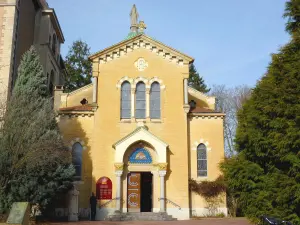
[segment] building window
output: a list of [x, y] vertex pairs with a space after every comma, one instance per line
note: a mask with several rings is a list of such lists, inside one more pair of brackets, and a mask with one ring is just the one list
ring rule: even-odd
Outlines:
[[135, 117], [138, 119], [142, 119], [146, 118], [146, 93], [145, 84], [142, 82], [138, 82], [136, 86], [136, 90], [135, 109]]
[[131, 118], [131, 86], [129, 82], [127, 81], [126, 81], [122, 83], [121, 90], [121, 118], [123, 119], [127, 119]]
[[51, 70], [50, 79], [48, 82], [49, 82], [49, 91], [51, 96], [55, 95], [54, 94], [54, 87], [53, 83], [55, 76], [54, 72], [55, 71]]
[[81, 179], [82, 171], [82, 154], [83, 148], [81, 144], [77, 142], [77, 143], [74, 144], [72, 148], [72, 163], [75, 169], [75, 178], [76, 180], [80, 180]]
[[52, 51], [55, 56], [56, 54], [56, 45], [57, 39], [55, 34], [53, 34], [52, 47]]
[[150, 93], [150, 118], [153, 119], [160, 119], [161, 114], [160, 105], [161, 104], [160, 97], [160, 84], [158, 82], [154, 82], [153, 84], [152, 82]]
[[96, 198], [100, 200], [104, 199], [105, 200], [112, 199], [112, 184], [111, 180], [107, 177], [102, 177], [97, 181], [96, 186]]
[[207, 175], [207, 149], [205, 145], [203, 144], [199, 144], [197, 148], [197, 176], [200, 177], [206, 177]]

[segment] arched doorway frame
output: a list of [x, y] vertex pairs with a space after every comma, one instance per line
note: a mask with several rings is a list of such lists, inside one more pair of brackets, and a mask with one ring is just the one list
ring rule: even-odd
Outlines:
[[[141, 199], [144, 199], [140, 203], [139, 208], [140, 212], [152, 212], [156, 211], [157, 207], [157, 200], [159, 196], [159, 180], [157, 169], [157, 153], [152, 145], [144, 141], [139, 141], [136, 143], [134, 143], [130, 146], [129, 146], [124, 155], [123, 164], [124, 162], [123, 172], [122, 176], [123, 176], [122, 182], [123, 188], [121, 196], [123, 196], [124, 203], [121, 207], [123, 210], [123, 212], [134, 212], [137, 208], [129, 208], [129, 198], [130, 194], [129, 177], [132, 175], [136, 177], [136, 174], [139, 178], [139, 194]], [[141, 154], [146, 158], [140, 160], [135, 157]], [[147, 182], [146, 186], [143, 186], [144, 182]], [[149, 186], [151, 183], [151, 190], [149, 190]], [[135, 192], [136, 190], [132, 191]]]
[[126, 152], [133, 144], [141, 141], [147, 143], [152, 146], [156, 154], [156, 163], [152, 163], [147, 169], [147, 166], [140, 166], [136, 167], [132, 166], [128, 168], [131, 172], [137, 171], [141, 172], [141, 168], [145, 170], [152, 173], [153, 175], [157, 174], [160, 178], [160, 185], [155, 185], [156, 187], [160, 186], [160, 211], [165, 213], [165, 177], [167, 170], [167, 152], [168, 144], [163, 141], [148, 131], [147, 127], [143, 126], [140, 126], [131, 133], [126, 136], [114, 144], [113, 147], [115, 150], [115, 169], [117, 189], [116, 198], [116, 211], [121, 211], [121, 193], [122, 187], [121, 178], [123, 173], [124, 167], [124, 156]]

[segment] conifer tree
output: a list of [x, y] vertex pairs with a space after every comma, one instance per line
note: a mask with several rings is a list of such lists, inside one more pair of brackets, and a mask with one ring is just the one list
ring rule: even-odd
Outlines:
[[229, 160], [223, 164], [223, 169], [229, 188], [239, 200], [240, 207], [245, 215], [255, 220], [261, 215], [266, 214], [275, 216], [287, 220], [291, 220], [296, 224], [300, 224], [300, 160], [299, 154], [300, 150], [300, 43], [299, 35], [300, 33], [300, 0], [291, 0], [286, 3], [286, 10], [285, 15], [288, 16], [287, 30], [292, 34], [292, 38], [289, 43], [280, 49], [279, 53], [272, 55], [272, 60], [265, 75], [253, 90], [251, 97], [244, 105], [238, 116], [238, 124], [236, 138], [236, 148], [239, 153], [237, 157]]
[[38, 203], [41, 207], [45, 208], [57, 194], [70, 188], [74, 170], [70, 163], [71, 161], [70, 153], [65, 147], [56, 122], [56, 117], [52, 107], [52, 102], [51, 97], [46, 85], [46, 78], [34, 47], [31, 47], [24, 55], [21, 61], [18, 71], [18, 77], [4, 117], [4, 122], [1, 129], [0, 142], [0, 211], [4, 212], [8, 210], [12, 203], [16, 201], [27, 201], [33, 204]]
[[203, 78], [201, 77], [197, 71], [195, 66], [193, 65], [195, 64], [191, 64], [189, 68], [189, 78], [188, 82], [189, 86], [203, 93], [206, 93], [210, 91], [210, 90], [205, 83]]
[[65, 85], [65, 90], [68, 92], [72, 91], [91, 83], [92, 69], [92, 64], [89, 60], [88, 58], [90, 54], [90, 49], [87, 44], [87, 43], [81, 40], [78, 40], [73, 42], [72, 46], [70, 48], [65, 60], [66, 68], [68, 75]]

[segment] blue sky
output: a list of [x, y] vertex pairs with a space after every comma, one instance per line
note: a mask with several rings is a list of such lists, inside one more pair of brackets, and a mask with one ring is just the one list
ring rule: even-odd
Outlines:
[[253, 86], [256, 82], [264, 74], [271, 59], [270, 54], [278, 51], [279, 47], [288, 42], [289, 36], [285, 31], [285, 21], [282, 17], [285, 5], [285, 0], [177, 0], [48, 0], [49, 5], [56, 10], [66, 41], [62, 48], [62, 55], [65, 56], [73, 41], [80, 39], [86, 41], [91, 48], [92, 53], [110, 46], [124, 39], [129, 31], [130, 22], [129, 15], [132, 5], [136, 4], [140, 17], [147, 25], [146, 34], [195, 58], [195, 64], [200, 75], [204, 77], [206, 83], [210, 86], [214, 84], [224, 84], [230, 87], [245, 84]]

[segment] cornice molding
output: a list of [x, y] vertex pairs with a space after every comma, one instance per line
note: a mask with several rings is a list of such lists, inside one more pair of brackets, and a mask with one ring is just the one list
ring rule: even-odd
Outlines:
[[57, 118], [58, 117], [67, 117], [71, 118], [80, 117], [90, 117], [94, 116], [94, 112], [88, 111], [84, 111], [80, 112], [76, 111], [68, 111], [64, 112], [58, 112]]
[[98, 60], [100, 64], [104, 64], [108, 62], [121, 57], [137, 49], [146, 49], [167, 60], [177, 65], [182, 66], [187, 65], [194, 61], [194, 59], [158, 41], [154, 40], [147, 36], [142, 34], [128, 40], [123, 41], [117, 44], [103, 50], [90, 56], [89, 59], [93, 61]]
[[189, 113], [188, 115], [190, 119], [190, 120], [197, 119], [202, 119], [206, 118], [211, 119], [224, 119], [225, 115], [224, 113]]

